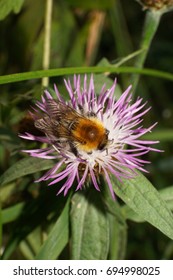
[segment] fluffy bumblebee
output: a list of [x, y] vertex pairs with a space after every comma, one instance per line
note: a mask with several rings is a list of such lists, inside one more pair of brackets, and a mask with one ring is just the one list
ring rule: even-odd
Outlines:
[[83, 114], [81, 109], [81, 113], [79, 113], [75, 110], [69, 106], [62, 102], [51, 99], [48, 99], [46, 102], [45, 115], [35, 120], [35, 127], [45, 133], [53, 145], [59, 147], [67, 149], [71, 151], [76, 155], [77, 155], [79, 151], [84, 151], [91, 154], [93, 150], [103, 150], [107, 146], [108, 140], [108, 136], [109, 132], [103, 125], [100, 120], [96, 117], [94, 113], [87, 115]]

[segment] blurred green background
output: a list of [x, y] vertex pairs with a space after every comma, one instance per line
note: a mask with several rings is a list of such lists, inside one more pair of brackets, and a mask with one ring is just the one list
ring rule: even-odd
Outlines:
[[[146, 12], [136, 0], [99, 0], [95, 1], [63, 0], [54, 0], [53, 4], [50, 49], [50, 68], [74, 67], [98, 65], [105, 58], [112, 64], [118, 63], [125, 57], [139, 49]], [[38, 252], [40, 247], [57, 218], [60, 210], [67, 198], [55, 195], [57, 191], [56, 186], [48, 188], [46, 184], [34, 183], [32, 182], [42, 174], [38, 166], [39, 173], [33, 174], [3, 183], [0, 189], [0, 201], [2, 208], [3, 223], [2, 253], [7, 250], [4, 258], [19, 259], [32, 259]], [[46, 1], [40, 0], [31, 0], [9, 1], [9, 7], [3, 5], [4, 0], [0, 0], [1, 14], [0, 26], [0, 75], [4, 75], [43, 69], [43, 48], [45, 31], [44, 27], [46, 6]], [[173, 98], [172, 91], [173, 83], [165, 79], [141, 75], [135, 96], [142, 96], [152, 108], [145, 118], [146, 127], [155, 122], [159, 123], [148, 139], [161, 140], [157, 147], [165, 151], [161, 154], [151, 153], [145, 157], [153, 163], [145, 167], [149, 171], [148, 178], [158, 190], [173, 185]], [[30, 127], [27, 112], [35, 99], [39, 99], [43, 91], [42, 81], [38, 79], [0, 85], [0, 173], [2, 174], [21, 159], [28, 157], [19, 150], [31, 147], [38, 147], [38, 144], [29, 143], [18, 138], [18, 132], [23, 132]], [[149, 224], [128, 221], [128, 235], [125, 259], [173, 259], [173, 242]], [[147, 56], [145, 67], [173, 73], [173, 11], [163, 14]], [[108, 75], [110, 79], [118, 78], [118, 83], [123, 91], [132, 81], [132, 75], [129, 73]], [[50, 91], [55, 82], [63, 93], [63, 77], [52, 77], [49, 83]], [[59, 255], [60, 259], [69, 258], [69, 243]], [[135, 58], [126, 61], [125, 66], [134, 66]], [[57, 203], [59, 208], [57, 212]]]

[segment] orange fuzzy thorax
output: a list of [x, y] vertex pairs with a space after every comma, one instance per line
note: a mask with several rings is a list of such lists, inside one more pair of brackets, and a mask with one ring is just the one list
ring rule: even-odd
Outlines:
[[78, 139], [78, 143], [77, 147], [81, 150], [87, 152], [91, 152], [94, 150], [100, 150], [106, 145], [107, 141], [107, 136], [106, 131], [102, 123], [97, 118], [93, 117], [89, 118], [85, 118], [87, 119], [79, 118], [79, 119], [78, 123], [72, 133], [75, 138]]

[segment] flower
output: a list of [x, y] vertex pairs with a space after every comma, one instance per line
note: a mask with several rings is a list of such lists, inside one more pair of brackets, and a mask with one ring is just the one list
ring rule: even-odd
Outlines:
[[[139, 157], [151, 151], [160, 151], [150, 146], [159, 142], [157, 141], [141, 140], [140, 137], [152, 130], [156, 123], [152, 125], [148, 128], [144, 128], [142, 124], [142, 118], [151, 108], [144, 109], [146, 103], [142, 103], [142, 98], [138, 97], [136, 101], [132, 104], [132, 99], [131, 86], [128, 87], [117, 101], [114, 93], [116, 85], [116, 79], [111, 88], [106, 90], [104, 84], [98, 97], [95, 92], [93, 75], [91, 78], [87, 87], [87, 77], [85, 74], [83, 85], [81, 85], [81, 77], [74, 75], [74, 85], [72, 86], [70, 80], [64, 80], [65, 86], [69, 95], [69, 101], [64, 100], [55, 85], [56, 101], [47, 90], [42, 97], [42, 101], [36, 103], [36, 107], [31, 114], [35, 122], [35, 126], [44, 132], [43, 136], [33, 135], [27, 132], [19, 137], [26, 139], [46, 143], [47, 147], [40, 149], [24, 150], [33, 157], [49, 159], [55, 159], [55, 165], [37, 181], [45, 181], [51, 179], [50, 185], [55, 184], [65, 179], [67, 179], [59, 190], [58, 194], [63, 191], [65, 196], [75, 181], [77, 190], [81, 189], [89, 179], [98, 191], [100, 191], [98, 176], [102, 174], [107, 182], [113, 198], [114, 198], [114, 193], [109, 174], [113, 174], [117, 179], [126, 178], [128, 179], [136, 176], [135, 169], [146, 171], [143, 166], [149, 162]], [[86, 140], [90, 141], [91, 147], [87, 144], [80, 140], [80, 133], [84, 139], [83, 125], [79, 130], [79, 126], [82, 118], [94, 127]], [[97, 132], [100, 133], [98, 138]]]
[[161, 9], [167, 10], [172, 9], [173, 4], [173, 0], [136, 0], [141, 3], [144, 7], [145, 8], [156, 10], [163, 10]]

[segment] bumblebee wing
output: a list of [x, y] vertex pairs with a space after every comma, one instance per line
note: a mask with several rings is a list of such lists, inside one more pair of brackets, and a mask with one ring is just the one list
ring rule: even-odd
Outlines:
[[56, 101], [53, 99], [48, 99], [46, 102], [46, 107], [45, 105], [47, 113], [50, 117], [57, 119], [59, 118], [61, 105], [60, 105], [61, 103], [57, 101]]
[[36, 128], [37, 128], [46, 134], [50, 140], [60, 139], [58, 140], [62, 141], [62, 139], [66, 139], [75, 140], [72, 138], [74, 138], [71, 132], [71, 129], [63, 124], [61, 121], [59, 122], [54, 119], [52, 119], [49, 117], [43, 117], [45, 118], [41, 118], [37, 120], [36, 120], [34, 124]]
[[48, 122], [49, 118], [47, 117], [43, 118], [41, 118], [36, 120], [34, 123], [35, 127], [44, 132], [46, 129], [49, 129]]
[[35, 127], [45, 133], [51, 142], [59, 142], [76, 141], [81, 142], [81, 139], [73, 136], [72, 132], [70, 127], [66, 126], [63, 122], [59, 121], [59, 122], [54, 119], [52, 119], [49, 117], [46, 117], [38, 119], [35, 122]]
[[72, 108], [68, 105], [60, 101], [57, 101], [53, 99], [48, 99], [46, 102], [46, 108], [48, 115], [52, 118], [57, 119], [55, 120], [67, 119], [71, 120], [78, 117], [82, 117], [82, 115], [77, 112]]
[[82, 139], [76, 136], [74, 136], [73, 131], [76, 127], [81, 119], [85, 119], [85, 117], [63, 102], [54, 100], [55, 99], [48, 99], [45, 104], [47, 116], [40, 118], [38, 118], [35, 122], [35, 127], [44, 132], [50, 140], [52, 143], [52, 141], [61, 142], [67, 142], [69, 141], [82, 143]]
[[35, 127], [44, 132], [46, 132], [50, 131], [54, 128], [56, 129], [59, 124], [56, 120], [52, 119], [48, 116], [41, 118], [36, 120], [34, 124], [35, 124]]
[[56, 132], [57, 123], [53, 122], [52, 121], [49, 117], [45, 117], [43, 118], [37, 119], [34, 124], [36, 128], [45, 133], [49, 139], [50, 141], [54, 141], [56, 140], [58, 136]]

